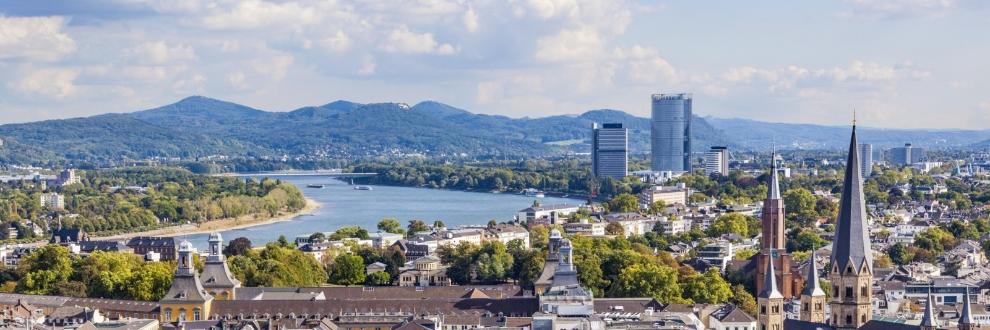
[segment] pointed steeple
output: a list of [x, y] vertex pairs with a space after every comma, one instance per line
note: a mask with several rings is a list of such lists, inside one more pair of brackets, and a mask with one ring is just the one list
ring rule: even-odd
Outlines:
[[820, 284], [818, 272], [816, 262], [816, 253], [813, 248], [809, 259], [810, 261], [807, 270], [806, 278], [806, 282], [804, 287], [802, 291], [802, 295], [813, 296], [825, 296], [825, 292], [821, 289]]
[[768, 189], [768, 199], [774, 199], [781, 200], [781, 195], [779, 185], [778, 172], [776, 166], [776, 159], [775, 146], [774, 150], [771, 155], [771, 160], [770, 177]]
[[777, 286], [776, 277], [773, 265], [772, 260], [768, 260], [767, 265], [767, 270], [765, 274], [764, 281], [763, 290], [759, 294], [757, 298], [779, 299], [783, 299], [783, 295], [779, 292]]
[[858, 151], [855, 126], [853, 126], [847, 160], [844, 180], [841, 197], [839, 215], [837, 221], [833, 245], [832, 264], [837, 267], [840, 273], [847, 273], [851, 267], [853, 274], [859, 274], [864, 264], [872, 273], [872, 251], [870, 244], [865, 203]]
[[923, 329], [937, 329], [938, 325], [938, 321], [934, 313], [934, 301], [931, 293], [931, 289], [929, 289], [926, 302], [926, 306], [922, 320], [919, 326]]
[[965, 325], [970, 326], [974, 325], [974, 320], [972, 314], [971, 308], [970, 293], [970, 289], [967, 285], [966, 289], [966, 293], [964, 296], [964, 303], [963, 307], [958, 323], [961, 326]]

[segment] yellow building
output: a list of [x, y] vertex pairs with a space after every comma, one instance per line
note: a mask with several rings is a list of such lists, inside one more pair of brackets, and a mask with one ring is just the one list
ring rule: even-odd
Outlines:
[[220, 233], [211, 233], [209, 240], [209, 252], [205, 259], [204, 270], [200, 276], [202, 287], [217, 300], [235, 300], [235, 289], [240, 287], [241, 283], [233, 277], [225, 261], [225, 257], [222, 253], [222, 247], [223, 241]]
[[213, 297], [203, 287], [193, 264], [192, 255], [192, 244], [187, 241], [183, 241], [179, 244], [177, 269], [173, 277], [173, 281], [169, 290], [160, 302], [161, 306], [159, 320], [164, 323], [169, 322], [204, 320], [209, 318]]

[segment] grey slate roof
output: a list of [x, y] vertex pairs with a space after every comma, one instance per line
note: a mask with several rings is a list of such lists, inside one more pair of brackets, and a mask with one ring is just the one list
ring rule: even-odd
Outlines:
[[867, 215], [862, 184], [855, 126], [853, 126], [850, 143], [840, 204], [840, 209], [833, 243], [832, 264], [841, 272], [846, 272], [847, 267], [852, 267], [854, 274], [859, 274], [864, 264], [872, 271], [872, 250], [870, 246], [869, 233], [867, 225]]
[[774, 269], [772, 260], [768, 260], [767, 265], [767, 271], [764, 280], [763, 290], [759, 293], [758, 298], [777, 299], [782, 299], [783, 295], [779, 292], [777, 288], [776, 277]]
[[770, 178], [768, 190], [768, 195], [767, 199], [781, 199], [778, 176], [776, 167], [775, 152], [771, 157], [771, 163]]
[[969, 287], [967, 287], [967, 294], [964, 295], [964, 302], [963, 307], [958, 323], [961, 324], [968, 324], [970, 325], [975, 324], [972, 314], [971, 307], [971, 301], [969, 291]]
[[218, 262], [208, 261], [204, 264], [204, 268], [200, 277], [202, 280], [202, 286], [206, 288], [233, 288], [239, 286], [240, 282], [233, 277], [230, 272], [226, 263], [222, 260]]
[[929, 327], [938, 328], [938, 320], [935, 315], [934, 302], [930, 290], [927, 297], [925, 310], [921, 321], [920, 326], [925, 327]]
[[814, 249], [812, 249], [807, 272], [805, 275], [806, 281], [801, 294], [809, 296], [826, 296], [825, 292], [820, 287], [819, 275], [817, 270], [816, 253]]

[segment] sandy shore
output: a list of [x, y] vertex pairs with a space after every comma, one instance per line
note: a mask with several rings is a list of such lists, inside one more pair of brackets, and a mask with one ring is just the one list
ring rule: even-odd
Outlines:
[[114, 235], [102, 237], [93, 237], [94, 239], [107, 240], [113, 240], [126, 239], [138, 236], [166, 236], [164, 237], [206, 233], [246, 228], [256, 226], [291, 220], [298, 216], [311, 213], [323, 206], [318, 202], [306, 197], [306, 205], [299, 211], [290, 213], [284, 212], [275, 217], [264, 219], [257, 219], [253, 216], [243, 216], [238, 218], [215, 220], [197, 224], [189, 224], [156, 229], [152, 230]]

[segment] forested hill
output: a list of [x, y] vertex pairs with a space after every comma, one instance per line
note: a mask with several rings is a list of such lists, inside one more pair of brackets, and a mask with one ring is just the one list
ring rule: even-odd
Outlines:
[[[0, 125], [0, 164], [37, 164], [71, 161], [101, 164], [154, 157], [180, 157], [184, 159], [214, 155], [281, 158], [286, 157], [308, 160], [339, 159], [404, 155], [490, 157], [550, 156], [576, 152], [589, 152], [590, 128], [593, 122], [620, 122], [630, 129], [630, 146], [632, 153], [649, 153], [650, 120], [616, 110], [592, 110], [579, 115], [563, 115], [535, 118], [511, 118], [506, 116], [477, 114], [434, 101], [425, 101], [412, 106], [396, 103], [361, 104], [342, 100], [287, 112], [271, 112], [196, 95], [166, 106], [138, 112], [18, 124]], [[698, 153], [713, 145], [726, 145], [734, 149], [767, 149], [772, 139], [785, 148], [842, 149], [848, 138], [848, 127], [771, 123], [740, 119], [703, 118], [695, 116], [692, 120], [693, 147]], [[908, 142], [927, 147], [948, 147], [963, 146], [990, 138], [990, 131], [964, 131], [888, 130], [863, 128], [860, 141], [878, 143], [882, 148]]]
[[[131, 113], [5, 125], [0, 126], [0, 137], [5, 143], [0, 149], [0, 162], [20, 164], [67, 160], [98, 162], [155, 157], [198, 157], [211, 155], [328, 158], [374, 157], [416, 153], [432, 156], [466, 155], [472, 157], [497, 156], [545, 156], [588, 151], [591, 122], [622, 122], [631, 128], [631, 147], [634, 153], [648, 152], [649, 121], [617, 110], [594, 110], [583, 114], [537, 118], [512, 118], [504, 116], [476, 114], [434, 101], [425, 101], [412, 106], [396, 103], [363, 104], [341, 101], [284, 112], [268, 112], [233, 103], [196, 96], [163, 107]], [[695, 118], [695, 145], [722, 144], [727, 140], [701, 118]]]

